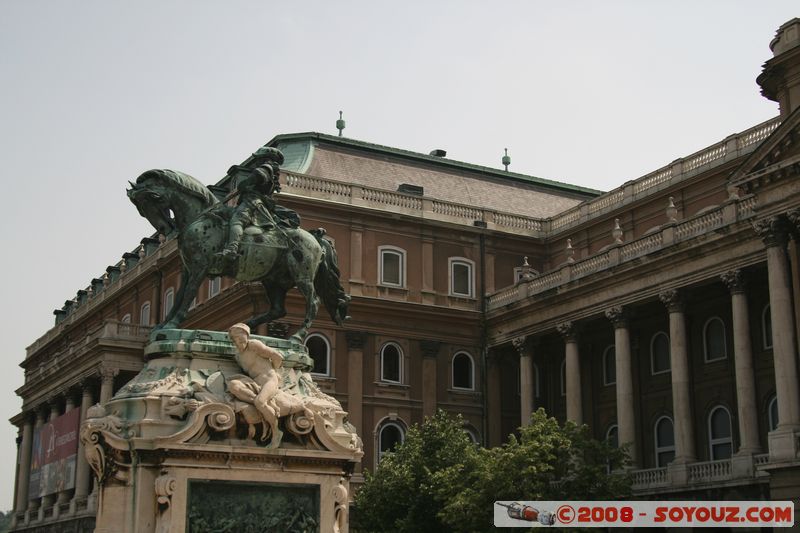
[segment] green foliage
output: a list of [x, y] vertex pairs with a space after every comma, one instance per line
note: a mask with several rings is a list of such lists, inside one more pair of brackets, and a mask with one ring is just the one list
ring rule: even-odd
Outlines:
[[377, 532], [388, 531], [400, 533], [411, 532], [416, 533], [450, 531], [437, 516], [445, 503], [441, 500], [441, 487], [437, 486], [440, 472], [461, 465], [463, 460], [476, 448], [464, 431], [461, 417], [452, 418], [441, 410], [420, 426], [414, 426], [408, 431], [405, 441], [392, 453], [385, 454], [375, 472], [365, 472], [366, 482], [355, 494], [354, 530], [361, 532]]
[[374, 474], [367, 473], [366, 482], [355, 498], [358, 520], [353, 529], [361, 532], [442, 532], [477, 533], [492, 530], [493, 502], [499, 500], [604, 500], [621, 499], [630, 495], [630, 479], [623, 474], [608, 475], [608, 468], [617, 469], [626, 464], [627, 452], [591, 438], [587, 427], [568, 422], [562, 427], [541, 409], [532, 415], [531, 424], [520, 429], [519, 439], [512, 435], [504, 446], [488, 449], [473, 446], [463, 431], [460, 418], [451, 418], [441, 411], [422, 425], [411, 429], [404, 444], [382, 461]]

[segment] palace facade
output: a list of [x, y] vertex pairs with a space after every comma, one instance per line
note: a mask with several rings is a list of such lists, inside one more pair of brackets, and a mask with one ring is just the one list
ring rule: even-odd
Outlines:
[[[321, 311], [306, 342], [315, 361], [315, 382], [342, 402], [364, 442], [363, 468], [373, 469], [381, 453], [403, 439], [407, 428], [440, 408], [464, 416], [466, 432], [478, 443], [497, 446], [540, 406], [556, 417], [587, 424], [595, 436], [630, 446], [635, 494], [645, 498], [752, 499], [799, 499], [800, 495], [800, 380], [798, 366], [800, 271], [800, 19], [793, 19], [779, 29], [758, 82], [765, 97], [779, 102], [781, 114], [606, 193], [447, 159], [440, 149], [426, 155], [319, 133], [280, 134], [268, 143], [284, 152], [279, 202], [299, 212], [304, 228], [324, 227], [337, 248], [343, 284], [352, 297], [349, 322], [340, 328]], [[80, 446], [70, 456], [43, 460], [42, 441], [49, 427], [75, 428], [92, 404], [106, 401], [143, 367], [143, 348], [153, 325], [161, 321], [173, 304], [181, 272], [176, 240], [154, 235], [143, 240], [56, 310], [54, 327], [29, 346], [23, 363], [25, 382], [17, 391], [23, 407], [11, 421], [19, 430], [13, 531], [91, 531], [96, 507], [96, 488]], [[262, 286], [217, 277], [202, 286], [184, 327], [220, 331], [267, 308]], [[290, 295], [287, 319], [257, 332], [282, 337], [300, 325], [303, 304], [300, 294]], [[233, 184], [230, 174], [214, 185], [224, 196]]]

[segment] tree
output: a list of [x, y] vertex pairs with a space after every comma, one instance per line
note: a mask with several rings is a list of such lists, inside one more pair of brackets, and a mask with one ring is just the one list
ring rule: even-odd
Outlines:
[[393, 451], [385, 454], [374, 473], [365, 471], [365, 483], [356, 493], [354, 502], [353, 529], [362, 532], [389, 532], [406, 533], [445, 532], [450, 530], [438, 516], [445, 503], [441, 499], [442, 489], [436, 485], [439, 472], [461, 465], [464, 458], [477, 449], [464, 430], [462, 417], [451, 417], [440, 409], [433, 417], [427, 418], [421, 426], [411, 426], [404, 442]]
[[531, 416], [531, 424], [520, 429], [520, 438], [512, 435], [504, 446], [488, 449], [474, 446], [464, 432], [460, 417], [452, 418], [442, 411], [409, 431], [406, 441], [382, 460], [374, 473], [366, 472], [366, 481], [355, 497], [354, 530], [366, 533], [391, 532], [483, 532], [492, 530], [494, 500], [609, 500], [625, 498], [630, 495], [630, 479], [622, 474], [609, 475], [609, 469], [617, 470], [628, 462], [626, 451], [591, 438], [587, 427], [568, 422], [563, 426], [540, 409]]
[[616, 448], [607, 442], [592, 439], [587, 426], [578, 426], [569, 421], [562, 426], [553, 418], [548, 417], [542, 408], [532, 414], [530, 425], [520, 428], [520, 438], [512, 435], [507, 443], [497, 448], [473, 450], [472, 457], [465, 458], [462, 467], [455, 465], [438, 473], [437, 486], [441, 487], [440, 500], [446, 502], [438, 516], [455, 532], [483, 532], [491, 529], [493, 517], [493, 502], [500, 500], [544, 501], [549, 500], [608, 500], [621, 499], [630, 495], [630, 478], [621, 474], [609, 475], [609, 470], [616, 470], [628, 463], [626, 450]]

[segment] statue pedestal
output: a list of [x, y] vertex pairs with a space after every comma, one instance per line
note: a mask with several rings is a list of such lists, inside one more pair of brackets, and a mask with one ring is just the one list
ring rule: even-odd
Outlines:
[[133, 533], [160, 533], [194, 531], [243, 531], [254, 525], [277, 531], [347, 531], [349, 477], [362, 454], [361, 443], [338, 401], [320, 392], [309, 376], [310, 360], [303, 345], [269, 337], [252, 337], [280, 351], [285, 358], [280, 372], [282, 394], [301, 407], [282, 414], [278, 425], [285, 435], [278, 446], [254, 406], [235, 397], [228, 386], [248, 380], [234, 358], [236, 350], [224, 333], [189, 330], [161, 330], [144, 350], [147, 362], [143, 370], [105, 405], [92, 407], [80, 431], [89, 462], [100, 484], [96, 532]]

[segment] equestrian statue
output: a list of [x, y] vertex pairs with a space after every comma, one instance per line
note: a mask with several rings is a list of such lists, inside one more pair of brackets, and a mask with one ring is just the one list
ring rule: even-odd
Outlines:
[[279, 166], [285, 161], [279, 149], [266, 146], [259, 149], [243, 166], [235, 165], [228, 171], [232, 192], [220, 201], [211, 190], [189, 175], [166, 169], [149, 170], [140, 175], [126, 192], [141, 214], [161, 233], [168, 237], [176, 236], [183, 265], [181, 283], [172, 308], [157, 329], [178, 327], [184, 320], [202, 282], [206, 277], [227, 276], [238, 280], [263, 283], [270, 306], [267, 312], [250, 318], [246, 323], [250, 328], [286, 316], [285, 301], [287, 291], [296, 286], [305, 298], [305, 317], [301, 327], [291, 337], [302, 343], [318, 310], [318, 295], [334, 321], [340, 325], [348, 318], [347, 311], [350, 299], [341, 286], [336, 250], [322, 228], [307, 231], [299, 227], [300, 217], [293, 211], [276, 203], [272, 195], [280, 191]]

